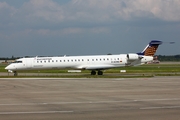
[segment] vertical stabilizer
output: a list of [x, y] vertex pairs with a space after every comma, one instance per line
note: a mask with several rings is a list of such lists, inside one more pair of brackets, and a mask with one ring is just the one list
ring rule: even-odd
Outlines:
[[158, 48], [158, 46], [162, 44], [162, 41], [154, 40], [152, 40], [145, 48], [142, 52], [136, 54], [140, 55], [149, 56], [154, 56], [154, 55], [156, 52]]

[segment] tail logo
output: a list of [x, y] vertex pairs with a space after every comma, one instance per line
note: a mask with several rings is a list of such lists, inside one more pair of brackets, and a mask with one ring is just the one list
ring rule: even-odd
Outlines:
[[145, 51], [144, 55], [147, 56], [154, 56], [154, 53], [155, 55], [157, 48], [158, 50], [158, 45], [152, 45], [154, 46], [149, 46]]

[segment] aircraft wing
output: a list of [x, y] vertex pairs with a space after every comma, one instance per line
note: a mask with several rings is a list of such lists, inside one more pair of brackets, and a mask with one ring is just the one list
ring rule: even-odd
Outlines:
[[135, 60], [133, 61], [128, 61], [126, 65], [129, 66], [136, 66], [141, 64], [141, 60]]
[[100, 70], [109, 69], [114, 67], [114, 65], [85, 65], [83, 66], [78, 66], [77, 69], [81, 69], [90, 70]]

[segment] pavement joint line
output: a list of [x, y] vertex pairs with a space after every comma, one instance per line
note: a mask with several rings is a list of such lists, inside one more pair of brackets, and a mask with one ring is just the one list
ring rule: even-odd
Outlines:
[[[22, 80], [23, 79], [110, 79], [108, 78], [57, 78], [59, 77], [55, 78], [50, 78], [46, 77], [42, 78], [44, 77], [40, 78], [38, 77], [26, 78], [27, 77], [21, 78], [17, 78], [19, 77], [15, 78], [11, 77], [13, 78], [0, 78], [1, 79], [9, 79], [7, 80], [11, 79], [9, 80], [13, 79], [11, 80], [15, 79], [14, 80], [18, 79]], [[113, 77], [112, 79], [114, 79]]]
[[75, 111], [34, 111], [32, 112], [0, 112], [0, 115], [6, 115], [19, 114], [47, 114], [50, 113], [48, 114], [57, 113], [72, 113]]
[[160, 109], [171, 109], [180, 108], [180, 106], [163, 106], [159, 107], [149, 107], [139, 108], [143, 110], [147, 110]]
[[129, 100], [115, 101], [92, 101], [78, 102], [51, 102], [47, 103], [49, 102], [35, 103], [24, 103], [10, 104], [0, 104], [0, 106], [24, 106], [28, 105], [26, 106], [31, 105], [45, 105], [60, 104], [98, 104], [113, 103], [123, 103], [136, 102], [151, 101], [175, 101], [180, 100], [180, 98], [173, 98], [171, 99], [139, 99], [139, 100], [137, 99], [133, 100]]

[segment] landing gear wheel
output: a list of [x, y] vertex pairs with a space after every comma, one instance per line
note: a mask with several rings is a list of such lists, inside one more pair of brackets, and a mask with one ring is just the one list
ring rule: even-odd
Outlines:
[[14, 71], [14, 76], [18, 76], [18, 75], [17, 71]]
[[103, 72], [102, 71], [98, 71], [98, 75], [103, 75]]
[[96, 71], [92, 70], [94, 71], [91, 71], [91, 75], [96, 75]]

